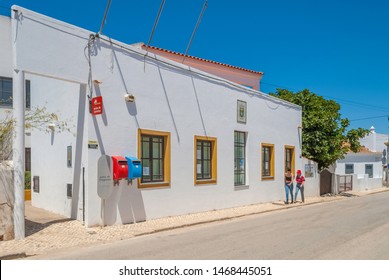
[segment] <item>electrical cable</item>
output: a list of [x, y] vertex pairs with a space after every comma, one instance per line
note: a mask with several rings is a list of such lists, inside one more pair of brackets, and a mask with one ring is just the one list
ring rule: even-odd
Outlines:
[[162, 12], [165, 2], [165, 0], [162, 0], [157, 16], [155, 21], [154, 24], [152, 31], [149, 38], [148, 42], [146, 46], [146, 54], [148, 53], [148, 49], [150, 45], [152, 39], [156, 28], [160, 18], [160, 16]]
[[[373, 109], [377, 111], [388, 112], [389, 110], [389, 108], [373, 105], [366, 104], [353, 101], [339, 98], [334, 97], [325, 95], [319, 95], [328, 99], [337, 101], [340, 103], [352, 106], [360, 107], [369, 109]], [[261, 84], [273, 86], [278, 87], [283, 89], [287, 89], [295, 91], [300, 91], [297, 89], [293, 88], [275, 84], [263, 82], [261, 80]]]
[[104, 15], [101, 25], [100, 30], [98, 34], [102, 34], [103, 29], [106, 22], [107, 15], [110, 7], [111, 3], [112, 0], [108, 0]]
[[[302, 107], [292, 103], [269, 95], [249, 88], [242, 86], [221, 78], [217, 78], [216, 76], [211, 76], [206, 74], [191, 70], [191, 69], [188, 65], [188, 68], [170, 63], [166, 61], [160, 60], [155, 56], [151, 56], [147, 55], [147, 58], [174, 68], [187, 71], [194, 74], [227, 84], [242, 91], [248, 92], [253, 95], [259, 95], [262, 97], [272, 101], [276, 101], [284, 104], [291, 107]], [[145, 54], [126, 47], [111, 40], [105, 38], [99, 35], [100, 40], [107, 42], [120, 48], [123, 50], [139, 55], [146, 57]]]
[[380, 118], [389, 117], [389, 115], [380, 115], [382, 116], [377, 116], [362, 118], [350, 120], [351, 121], [357, 121], [364, 120], [373, 119]]
[[194, 37], [200, 24], [202, 18], [206, 8], [207, 8], [208, 2], [208, 0], [205, 0], [202, 10], [197, 22], [194, 30], [191, 37], [186, 50], [183, 58], [182, 63], [184, 62], [186, 58], [188, 53]]

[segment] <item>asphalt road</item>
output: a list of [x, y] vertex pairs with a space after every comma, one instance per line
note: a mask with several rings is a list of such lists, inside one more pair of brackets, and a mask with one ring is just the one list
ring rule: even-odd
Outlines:
[[201, 260], [252, 259], [285, 260], [300, 259], [304, 260], [337, 259], [361, 259], [365, 260], [389, 259], [389, 191], [335, 202], [298, 207], [226, 221], [169, 231], [98, 246], [61, 251], [53, 254], [31, 257], [35, 259], [100, 259], [104, 260], [147, 259], [196, 259]]

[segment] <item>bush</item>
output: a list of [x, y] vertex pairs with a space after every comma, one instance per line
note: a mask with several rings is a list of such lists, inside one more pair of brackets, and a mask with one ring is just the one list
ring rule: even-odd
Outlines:
[[30, 188], [31, 190], [31, 171], [26, 171], [25, 174], [25, 189], [29, 190]]

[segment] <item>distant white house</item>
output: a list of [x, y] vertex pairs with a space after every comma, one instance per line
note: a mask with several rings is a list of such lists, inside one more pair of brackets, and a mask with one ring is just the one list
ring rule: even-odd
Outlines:
[[370, 133], [365, 137], [361, 139], [360, 140], [361, 145], [362, 145], [368, 149], [373, 152], [380, 152], [382, 156], [384, 150], [386, 150], [386, 154], [388, 154], [387, 147], [384, 143], [389, 142], [389, 135], [387, 134], [376, 133], [374, 126], [373, 125], [370, 129]]
[[[285, 199], [284, 174], [286, 168], [307, 170], [310, 183], [306, 185], [306, 194], [319, 195], [317, 165], [301, 158], [301, 107], [273, 97], [241, 84], [146, 51], [138, 45], [128, 45], [14, 5], [13, 20], [0, 18], [0, 30], [8, 30], [1, 42], [7, 50], [0, 52], [0, 61], [7, 61], [8, 69], [0, 75], [6, 78], [21, 74], [31, 82], [31, 106], [46, 106], [48, 110], [69, 121], [74, 133], [59, 133], [53, 123], [50, 133], [31, 131], [31, 166], [33, 181], [32, 205], [84, 221], [87, 226], [129, 223], [162, 217]], [[114, 183], [111, 174], [103, 173], [102, 159], [112, 164], [111, 156], [120, 156], [118, 168], [125, 174], [124, 157], [138, 158], [142, 177], [132, 180], [121, 179]], [[15, 66], [3, 56], [15, 58]]]
[[385, 166], [385, 171], [383, 175], [384, 178], [383, 178], [386, 183], [387, 186], [389, 186], [389, 179], [387, 166], [389, 154], [388, 145], [387, 147], [386, 143], [389, 143], [389, 134], [376, 133], [374, 126], [370, 127], [370, 132], [367, 136], [360, 140], [361, 144], [365, 147], [371, 151], [379, 153], [381, 153], [382, 158], [382, 162]]
[[372, 152], [366, 149], [365, 148], [362, 152], [356, 153], [351, 152], [346, 155], [344, 159], [336, 161], [335, 175], [353, 175], [353, 183], [352, 190], [367, 190], [374, 189], [382, 187], [383, 173], [382, 154], [378, 152]]

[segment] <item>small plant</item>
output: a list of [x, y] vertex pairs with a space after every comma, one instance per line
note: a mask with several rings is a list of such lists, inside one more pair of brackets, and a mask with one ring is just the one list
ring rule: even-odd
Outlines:
[[25, 174], [25, 190], [30, 190], [31, 188], [31, 171], [26, 171]]

